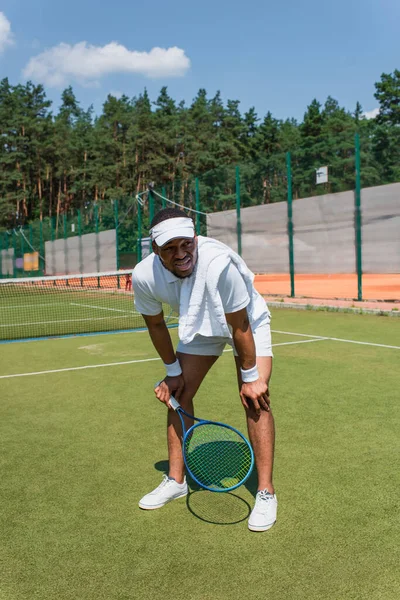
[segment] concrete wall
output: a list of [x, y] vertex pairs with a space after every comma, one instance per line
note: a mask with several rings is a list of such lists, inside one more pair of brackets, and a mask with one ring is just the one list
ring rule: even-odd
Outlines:
[[1, 257], [0, 266], [0, 274], [4, 276], [13, 276], [14, 248], [4, 249], [0, 252]]
[[116, 229], [106, 231], [67, 238], [54, 241], [45, 242], [46, 275], [56, 275], [80, 273], [91, 273], [98, 272], [115, 271], [117, 267], [116, 262]]
[[[354, 205], [354, 191], [345, 192], [295, 200], [293, 204], [294, 248], [295, 269], [297, 273], [355, 273], [356, 261]], [[362, 218], [363, 273], [400, 273], [400, 183], [363, 189], [361, 196]], [[251, 269], [255, 272], [285, 273], [289, 272], [287, 223], [287, 202], [257, 206], [241, 209], [242, 233], [242, 255]], [[208, 235], [222, 241], [237, 251], [236, 211], [226, 211], [207, 215]]]

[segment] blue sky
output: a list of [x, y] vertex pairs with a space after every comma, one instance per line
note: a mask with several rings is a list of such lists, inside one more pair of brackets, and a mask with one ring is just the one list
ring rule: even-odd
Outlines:
[[47, 93], [57, 106], [63, 88], [71, 83], [83, 109], [92, 104], [98, 112], [108, 93], [138, 95], [146, 87], [154, 101], [161, 87], [167, 85], [172, 98], [190, 103], [200, 88], [205, 88], [211, 97], [220, 89], [223, 99], [239, 99], [243, 113], [253, 105], [261, 118], [269, 109], [276, 118], [294, 118], [301, 120], [308, 104], [316, 97], [322, 103], [329, 94], [350, 111], [359, 100], [365, 111], [372, 111], [378, 106], [374, 96], [374, 85], [382, 73], [400, 69], [400, 0], [336, 0], [332, 2], [321, 0], [246, 0], [203, 0], [199, 2], [176, 0], [129, 1], [73, 0], [0, 0], [0, 78], [8, 77], [13, 84], [31, 79], [44, 84]]

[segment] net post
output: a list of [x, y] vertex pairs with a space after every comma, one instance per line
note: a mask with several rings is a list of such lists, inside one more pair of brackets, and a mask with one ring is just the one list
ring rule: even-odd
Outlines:
[[295, 297], [294, 265], [294, 257], [293, 234], [293, 219], [292, 204], [293, 200], [292, 189], [291, 157], [290, 152], [287, 152], [286, 155], [287, 177], [287, 215], [288, 219], [287, 223], [288, 235], [289, 259], [290, 279], [291, 293], [291, 297]]
[[195, 199], [196, 217], [195, 221], [196, 229], [196, 234], [200, 236], [200, 196], [199, 183], [199, 179], [197, 176], [195, 179]]
[[1, 234], [0, 237], [0, 279], [4, 278], [3, 277], [2, 256], [3, 258], [3, 234]]
[[237, 227], [237, 243], [238, 253], [240, 257], [242, 254], [242, 241], [241, 214], [241, 208], [240, 201], [241, 203], [240, 194], [240, 170], [239, 166], [236, 166], [236, 205]]
[[357, 299], [362, 302], [362, 226], [361, 203], [361, 176], [360, 153], [360, 142], [359, 135], [357, 132], [355, 135], [355, 230], [356, 252], [357, 283]]
[[166, 188], [164, 187], [162, 187], [162, 207], [163, 209], [166, 208]]

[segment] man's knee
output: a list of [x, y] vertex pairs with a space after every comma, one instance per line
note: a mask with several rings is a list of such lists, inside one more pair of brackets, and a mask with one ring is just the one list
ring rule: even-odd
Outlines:
[[200, 386], [212, 365], [214, 364], [218, 357], [210, 356], [193, 355], [180, 353], [176, 353], [180, 362], [185, 383], [183, 391], [180, 397], [180, 403], [185, 409], [185, 405], [190, 405]]

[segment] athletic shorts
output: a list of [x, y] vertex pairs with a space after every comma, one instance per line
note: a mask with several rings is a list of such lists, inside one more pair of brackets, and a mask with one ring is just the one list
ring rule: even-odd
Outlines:
[[[207, 356], [221, 356], [227, 344], [233, 348], [234, 356], [238, 355], [231, 338], [219, 337], [208, 337], [197, 335], [190, 343], [184, 344], [179, 340], [177, 351], [182, 353]], [[273, 356], [270, 325], [268, 322], [255, 327], [253, 330], [253, 335], [255, 343], [257, 357]]]

